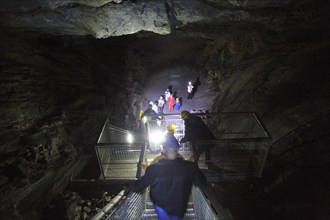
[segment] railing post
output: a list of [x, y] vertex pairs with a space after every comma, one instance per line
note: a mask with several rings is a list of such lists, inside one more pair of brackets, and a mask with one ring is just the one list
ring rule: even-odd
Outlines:
[[98, 161], [100, 169], [101, 169], [101, 173], [103, 178], [104, 181], [105, 179], [104, 168], [103, 168], [99, 153], [99, 149], [98, 151], [99, 146], [96, 146], [95, 148]]
[[258, 177], [261, 178], [262, 176], [263, 171], [265, 167], [267, 158], [268, 156], [270, 146], [268, 141], [267, 143], [267, 146], [264, 148], [266, 148], [264, 154], [264, 155], [260, 169], [258, 173]]
[[137, 178], [141, 177], [142, 169], [141, 165], [144, 161], [145, 155], [146, 145], [147, 145], [145, 141], [143, 145], [141, 145], [141, 150], [139, 160], [137, 169], [136, 178]]

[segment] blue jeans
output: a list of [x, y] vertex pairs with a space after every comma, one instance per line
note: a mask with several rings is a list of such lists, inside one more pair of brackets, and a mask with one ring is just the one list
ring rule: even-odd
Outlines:
[[158, 206], [154, 204], [153, 205], [156, 211], [158, 218], [158, 220], [181, 220], [182, 218], [178, 216], [174, 216], [167, 214], [165, 210]]

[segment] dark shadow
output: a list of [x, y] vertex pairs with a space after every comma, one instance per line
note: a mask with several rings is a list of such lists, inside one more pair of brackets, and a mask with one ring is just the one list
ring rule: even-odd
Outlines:
[[174, 86], [170, 85], [166, 88], [168, 88], [170, 93], [172, 94], [173, 87]]
[[197, 77], [195, 82], [193, 83], [192, 96], [193, 98], [195, 94], [198, 90], [198, 88], [201, 84], [200, 77]]
[[177, 91], [174, 91], [173, 94], [172, 94], [175, 99], [177, 98]]
[[183, 101], [182, 97], [179, 97], [180, 106], [182, 107], [183, 103]]
[[205, 163], [210, 171], [212, 171], [218, 174], [222, 174], [223, 170], [217, 166], [217, 165], [212, 162], [205, 162]]

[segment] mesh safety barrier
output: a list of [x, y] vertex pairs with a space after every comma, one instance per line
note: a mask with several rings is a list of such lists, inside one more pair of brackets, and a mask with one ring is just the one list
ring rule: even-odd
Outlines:
[[108, 220], [134, 220], [141, 219], [143, 213], [145, 209], [146, 201], [146, 193], [141, 194], [137, 193], [130, 192], [126, 198], [121, 201], [121, 202], [116, 209], [107, 219]]

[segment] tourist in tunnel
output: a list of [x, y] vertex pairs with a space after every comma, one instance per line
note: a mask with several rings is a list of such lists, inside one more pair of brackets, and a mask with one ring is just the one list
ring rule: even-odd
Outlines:
[[165, 96], [165, 101], [168, 102], [168, 100], [171, 94], [171, 92], [169, 88], [167, 88], [164, 94]]
[[165, 101], [164, 100], [163, 96], [160, 96], [159, 100], [158, 101], [158, 108], [159, 114], [163, 114], [164, 110]]
[[158, 114], [159, 114], [158, 107], [158, 100], [157, 100], [154, 102], [151, 101], [148, 103], [152, 105], [152, 110], [156, 112]]
[[168, 99], [168, 104], [167, 102], [168, 106], [168, 111], [171, 112], [174, 110], [175, 100], [175, 99], [171, 93]]
[[[141, 117], [143, 122], [142, 124], [144, 124], [146, 128], [147, 126], [147, 122], [148, 122], [153, 125], [156, 125], [157, 121], [160, 117], [153, 109], [153, 105], [151, 104], [149, 104], [148, 107], [149, 108], [145, 110]], [[140, 129], [142, 129], [141, 127], [143, 126], [140, 126]]]
[[187, 87], [187, 94], [188, 92], [187, 100], [190, 101], [191, 101], [193, 96], [192, 92], [194, 87], [190, 81], [189, 80]]
[[[171, 146], [173, 146], [177, 148], [178, 149], [181, 147], [179, 142], [177, 138], [175, 137], [174, 133], [176, 132], [177, 128], [174, 124], [169, 124], [166, 129], [166, 133], [163, 140], [162, 139], [161, 147], [162, 145], [162, 149], [165, 149]], [[158, 162], [161, 159], [165, 158], [165, 154], [164, 151], [162, 151], [158, 156], [154, 158], [152, 162], [149, 164], [154, 164]], [[141, 164], [141, 166], [144, 170], [146, 169], [148, 165], [146, 164]], [[183, 158], [181, 154], [178, 154], [178, 158], [179, 157]]]
[[174, 107], [175, 111], [179, 112], [178, 111], [180, 110], [181, 106], [180, 99], [178, 98], [176, 98], [175, 106]]
[[162, 143], [163, 149], [165, 148], [165, 149], [171, 146], [175, 146], [178, 150], [180, 147], [180, 145], [177, 139], [174, 135], [174, 134], [176, 130], [176, 126], [173, 124], [171, 124], [166, 128], [167, 132], [165, 135], [164, 139]]
[[135, 181], [130, 182], [125, 186], [129, 189], [135, 192], [142, 192], [146, 187], [150, 186], [150, 197], [156, 211], [159, 220], [182, 220], [185, 213], [188, 203], [192, 185], [201, 186], [207, 184], [205, 177], [195, 164], [189, 161], [185, 161], [183, 158], [178, 156], [178, 147], [170, 144], [163, 148], [164, 158], [151, 165], [147, 168], [144, 176]]
[[[187, 110], [186, 112], [185, 110], [181, 112], [180, 116], [182, 120], [184, 120], [185, 129], [185, 133], [183, 138], [180, 141], [180, 143], [185, 143], [189, 141], [194, 142], [194, 141], [199, 140], [212, 140], [216, 138], [213, 134], [207, 127], [200, 117], [192, 115]], [[193, 143], [192, 148], [194, 160], [195, 163], [198, 163], [200, 155], [205, 152], [205, 163], [206, 165], [210, 165], [211, 163], [210, 146], [197, 146]]]

